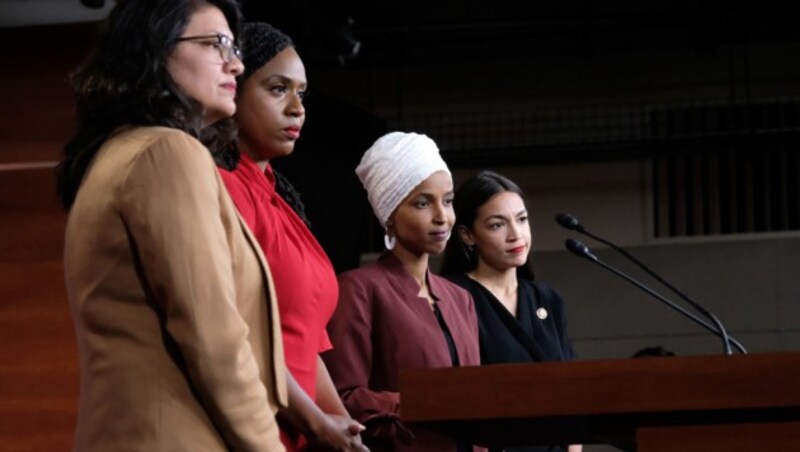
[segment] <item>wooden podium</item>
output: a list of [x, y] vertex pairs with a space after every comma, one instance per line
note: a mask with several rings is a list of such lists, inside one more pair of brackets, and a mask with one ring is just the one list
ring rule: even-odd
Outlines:
[[642, 452], [727, 451], [800, 451], [800, 353], [767, 353], [761, 354], [722, 356], [662, 357], [556, 363], [517, 364], [405, 371], [401, 375], [402, 419], [430, 429], [471, 440], [480, 445], [507, 446], [528, 444], [607, 443]]

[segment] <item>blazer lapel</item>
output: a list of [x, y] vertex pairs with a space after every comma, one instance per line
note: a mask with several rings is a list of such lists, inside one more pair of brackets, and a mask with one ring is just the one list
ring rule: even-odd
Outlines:
[[[284, 357], [278, 307], [278, 302], [268, 262], [265, 257], [257, 240], [252, 234], [246, 223], [234, 206], [235, 213], [241, 229], [249, 244], [256, 254], [268, 292], [270, 311], [270, 320], [272, 341], [272, 351], [274, 356], [278, 358], [275, 368], [277, 373], [279, 367], [284, 365]], [[277, 390], [277, 399], [281, 406], [288, 406], [288, 392], [284, 379], [282, 384], [278, 374], [273, 376]]]
[[[531, 337], [523, 330], [518, 321], [494, 296], [491, 292], [476, 281], [468, 278], [478, 289], [479, 292], [497, 314], [503, 324], [514, 337], [528, 352], [534, 361], [547, 361], [547, 355]], [[526, 298], [518, 293], [518, 303]], [[518, 290], [523, 290], [524, 285], [519, 283]]]

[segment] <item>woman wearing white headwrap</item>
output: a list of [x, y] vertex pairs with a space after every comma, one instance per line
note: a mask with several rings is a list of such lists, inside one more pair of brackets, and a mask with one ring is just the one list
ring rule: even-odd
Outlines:
[[362, 435], [371, 450], [458, 451], [472, 448], [433, 433], [405, 427], [399, 420], [400, 407], [398, 377], [401, 369], [479, 365], [477, 320], [471, 296], [459, 287], [429, 272], [428, 256], [443, 252], [455, 220], [453, 209], [453, 185], [450, 173], [434, 142], [428, 136], [411, 133], [393, 132], [378, 139], [366, 153], [356, 171], [367, 192], [374, 211], [385, 231], [387, 252], [373, 265], [343, 273], [339, 278], [340, 294], [337, 309], [328, 327], [333, 349], [324, 355], [329, 371], [347, 409], [354, 418], [368, 427]]

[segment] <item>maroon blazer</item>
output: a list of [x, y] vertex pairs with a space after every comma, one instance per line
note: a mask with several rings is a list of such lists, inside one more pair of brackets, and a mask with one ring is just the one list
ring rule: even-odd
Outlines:
[[[399, 374], [401, 370], [419, 368], [452, 367], [452, 362], [445, 336], [428, 301], [417, 296], [420, 287], [393, 254], [387, 252], [375, 264], [343, 273], [339, 277], [340, 294], [337, 308], [328, 326], [329, 335], [334, 348], [322, 355], [329, 371], [348, 412], [357, 420], [367, 425], [365, 439], [388, 439], [396, 450], [455, 450], [455, 444], [452, 440], [424, 431], [413, 429], [414, 440], [412, 446], [404, 445], [401, 440], [407, 430], [398, 420], [400, 415]], [[427, 276], [429, 287], [455, 343], [460, 366], [479, 365], [478, 327], [474, 304], [467, 291], [428, 271]]]

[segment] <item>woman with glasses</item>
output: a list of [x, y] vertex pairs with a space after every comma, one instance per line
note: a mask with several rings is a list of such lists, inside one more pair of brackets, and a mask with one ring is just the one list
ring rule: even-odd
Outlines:
[[309, 229], [303, 206], [291, 184], [272, 168], [271, 160], [292, 154], [305, 120], [304, 99], [307, 89], [305, 68], [290, 38], [267, 23], [244, 23], [240, 33], [245, 54], [245, 73], [239, 78], [236, 119], [239, 125], [238, 144], [232, 148], [231, 159], [239, 157], [238, 166], [225, 165], [220, 174], [237, 208], [257, 239], [272, 269], [281, 321], [286, 363], [288, 370], [289, 408], [280, 413], [282, 441], [288, 450], [300, 450], [304, 445], [321, 446], [333, 450], [366, 450], [361, 443], [359, 434], [364, 427], [350, 418], [337, 394], [320, 354], [331, 347], [325, 328], [336, 305], [338, 290], [334, 269], [326, 254]]
[[73, 77], [78, 117], [77, 133], [65, 147], [65, 156], [58, 168], [59, 193], [69, 213], [66, 229], [64, 262], [66, 286], [79, 349], [81, 384], [75, 450], [220, 451], [282, 451], [275, 414], [287, 401], [279, 321], [269, 268], [247, 226], [240, 220], [216, 170], [214, 159], [207, 146], [229, 143], [233, 135], [229, 119], [235, 112], [236, 77], [244, 70], [234, 41], [240, 15], [234, 0], [119, 0], [107, 21], [92, 55]]

